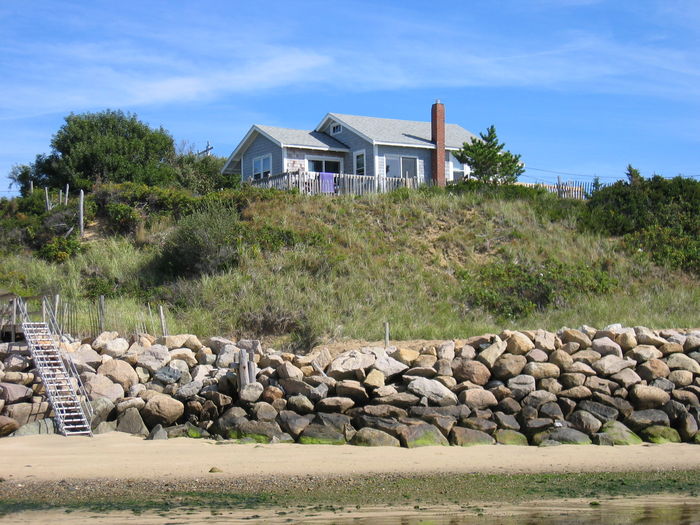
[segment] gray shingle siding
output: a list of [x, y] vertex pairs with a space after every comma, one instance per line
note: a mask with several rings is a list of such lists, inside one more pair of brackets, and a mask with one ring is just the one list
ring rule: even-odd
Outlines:
[[354, 173], [354, 163], [353, 152], [364, 149], [366, 152], [366, 164], [365, 175], [374, 176], [374, 171], [375, 165], [373, 153], [373, 145], [343, 126], [343, 130], [339, 134], [331, 135], [330, 126], [332, 123], [325, 126], [322, 131], [337, 140], [346, 145], [351, 151], [345, 155], [344, 167], [345, 173]]
[[253, 170], [253, 159], [257, 157], [265, 155], [269, 153], [272, 155], [271, 170], [272, 175], [278, 174], [283, 172], [283, 157], [282, 150], [279, 146], [262, 135], [258, 135], [257, 137], [243, 154], [241, 158], [241, 165], [242, 179], [245, 180], [252, 178]]
[[424, 175], [423, 183], [429, 183], [432, 177], [431, 166], [432, 150], [428, 149], [407, 147], [389, 146], [378, 145], [378, 156], [393, 155], [411, 157], [415, 157], [423, 161]]

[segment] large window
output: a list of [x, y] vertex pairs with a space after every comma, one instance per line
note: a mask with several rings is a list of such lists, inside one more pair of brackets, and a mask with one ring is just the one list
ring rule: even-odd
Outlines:
[[264, 156], [253, 158], [253, 179], [259, 179], [269, 177], [271, 174], [271, 153]]
[[417, 157], [409, 157], [390, 155], [386, 155], [385, 175], [388, 177], [398, 177], [413, 178], [417, 177]]
[[307, 158], [308, 164], [308, 171], [312, 172], [325, 173], [334, 173], [338, 174], [341, 173], [341, 169], [342, 167], [340, 159], [320, 158]]
[[366, 175], [365, 168], [365, 151], [363, 150], [354, 153], [354, 175]]

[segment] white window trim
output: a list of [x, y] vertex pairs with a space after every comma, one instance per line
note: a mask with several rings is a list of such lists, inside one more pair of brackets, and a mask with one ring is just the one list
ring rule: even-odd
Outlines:
[[[260, 180], [255, 178], [256, 173], [255, 170], [255, 163], [259, 160], [263, 163], [265, 158], [270, 158], [270, 172], [268, 177], [272, 175], [272, 153], [267, 154], [255, 157], [252, 160], [252, 165], [251, 178], [254, 180]], [[260, 174], [260, 179], [264, 178], [263, 177], [264, 169]]]
[[312, 172], [309, 168], [309, 161], [316, 160], [329, 161], [340, 162], [340, 174], [344, 173], [344, 161], [342, 157], [321, 156], [313, 155], [305, 155], [306, 169], [307, 172]]
[[353, 174], [357, 175], [357, 157], [360, 155], [364, 155], [364, 173], [361, 175], [367, 175], [367, 166], [368, 168], [366, 149], [361, 149], [363, 150], [358, 150], [353, 152]]
[[[401, 161], [403, 158], [416, 159], [416, 177], [418, 177], [418, 165], [420, 160], [418, 156], [407, 155], [397, 154], [385, 154], [385, 173], [382, 175], [386, 176], [386, 166], [388, 165], [387, 158], [398, 158], [400, 167], [402, 167], [402, 163]], [[405, 176], [401, 173], [398, 178], [402, 178]]]
[[331, 135], [337, 135], [343, 132], [343, 128], [342, 124], [336, 123], [332, 123], [330, 126]]

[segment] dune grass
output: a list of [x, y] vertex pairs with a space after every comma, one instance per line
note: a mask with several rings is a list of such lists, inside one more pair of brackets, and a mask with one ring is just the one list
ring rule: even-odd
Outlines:
[[[645, 254], [627, 252], [618, 239], [580, 231], [576, 224], [581, 204], [544, 196], [533, 199], [498, 199], [472, 193], [454, 194], [432, 191], [402, 191], [395, 194], [336, 198], [288, 194], [251, 200], [241, 211], [240, 220], [245, 235], [236, 248], [236, 265], [211, 274], [167, 275], [161, 271], [163, 239], [167, 237], [167, 220], [152, 232], [139, 228], [137, 237], [106, 237], [87, 242], [81, 254], [58, 266], [23, 253], [3, 257], [0, 284], [20, 293], [61, 294], [71, 300], [92, 305], [97, 292], [107, 290], [109, 304], [127, 326], [140, 324], [148, 303], [168, 306], [170, 331], [241, 336], [277, 336], [281, 343], [307, 348], [321, 340], [347, 338], [374, 340], [382, 338], [384, 321], [390, 321], [393, 339], [426, 339], [462, 337], [509, 328], [556, 328], [586, 324], [601, 326], [616, 322], [655, 327], [693, 327], [699, 325], [700, 286], [692, 275], [653, 265]], [[561, 262], [572, 274], [571, 279], [601, 275], [612, 284], [602, 294], [583, 288], [552, 296], [552, 301], [524, 315], [510, 317], [474, 304], [468, 293], [468, 275], [477, 276], [489, 265], [507, 264], [535, 268], [550, 261]], [[182, 256], [207, 256], [205, 247], [195, 254], [180, 246]], [[294, 240], [283, 243], [269, 242], [269, 235]], [[494, 298], [506, 303], [514, 298], [505, 293]]]

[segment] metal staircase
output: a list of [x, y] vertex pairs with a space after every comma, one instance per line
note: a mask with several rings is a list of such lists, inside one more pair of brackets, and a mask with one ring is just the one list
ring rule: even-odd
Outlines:
[[64, 358], [59, 346], [62, 335], [50, 305], [43, 305], [49, 322], [32, 322], [28, 313], [26, 303], [18, 298], [18, 307], [22, 321], [23, 332], [36, 368], [44, 385], [47, 397], [53, 409], [59, 432], [64, 435], [92, 435], [90, 422], [92, 418], [92, 409], [76, 368], [72, 360]]

